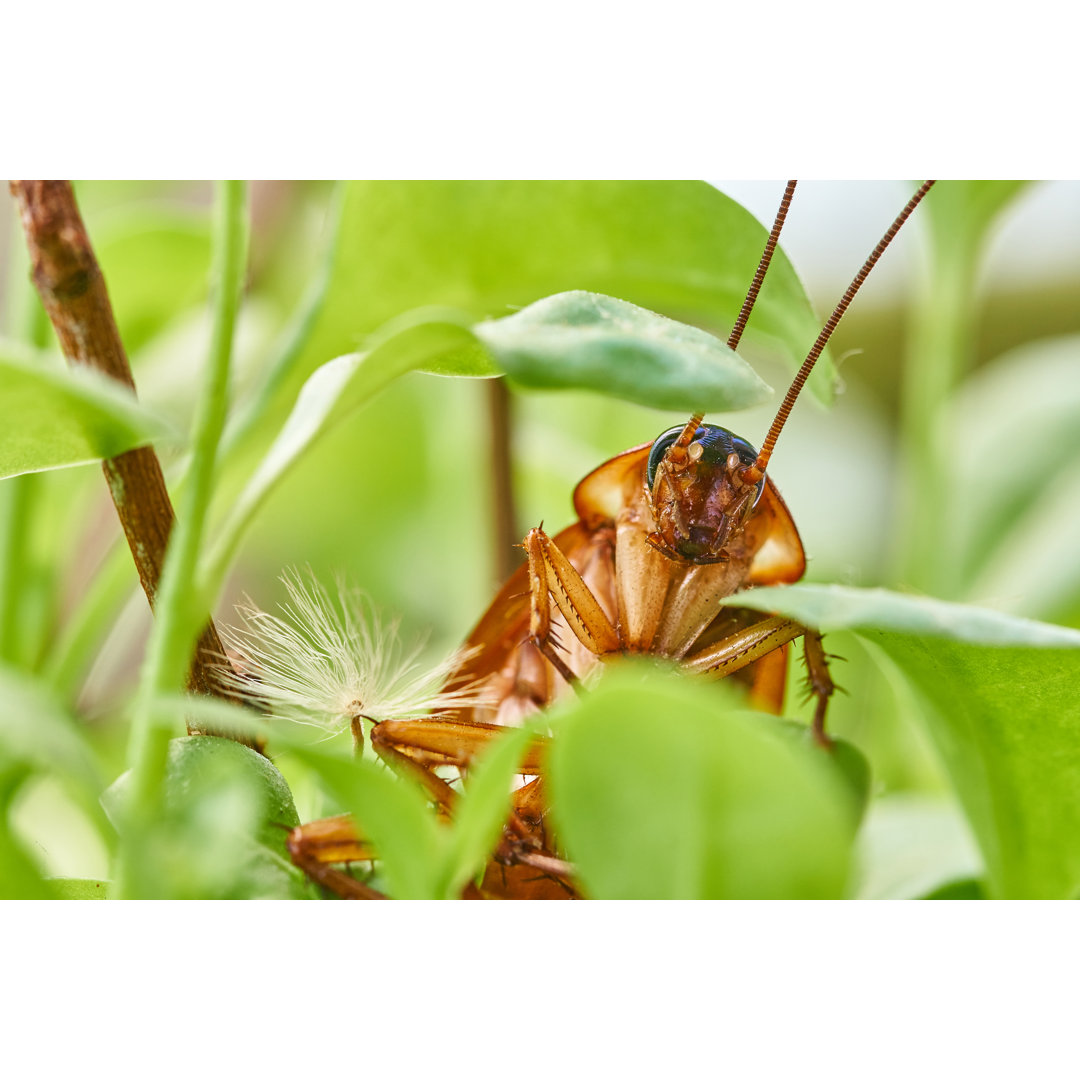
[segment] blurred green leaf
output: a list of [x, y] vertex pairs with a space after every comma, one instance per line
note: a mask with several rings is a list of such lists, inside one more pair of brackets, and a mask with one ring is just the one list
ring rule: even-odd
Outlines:
[[946, 245], [965, 245], [977, 243], [999, 215], [1019, 195], [1031, 185], [1031, 181], [1015, 180], [941, 180], [936, 183], [931, 197], [926, 200], [926, 214], [938, 243]]
[[[467, 881], [478, 873], [493, 850], [508, 815], [513, 775], [533, 736], [532, 727], [508, 728], [470, 768], [467, 782], [449, 826], [436, 821], [429, 806], [429, 797], [412, 783], [367, 760], [342, 756], [312, 743], [312, 735], [297, 726], [275, 723], [269, 732], [272, 745], [286, 749], [320, 776], [337, 801], [354, 813], [364, 835], [375, 845], [395, 898], [457, 898]], [[268, 733], [265, 721], [249, 711], [206, 699], [186, 699], [190, 713], [218, 730], [246, 736]]]
[[416, 784], [398, 778], [387, 769], [360, 758], [343, 756], [311, 746], [293, 745], [292, 753], [316, 772], [338, 801], [352, 814], [362, 833], [376, 848], [392, 896], [396, 899], [440, 899], [442, 894], [443, 869], [448, 832], [440, 826], [429, 808], [427, 796]]
[[516, 314], [475, 325], [474, 332], [518, 385], [535, 389], [587, 389], [657, 408], [727, 410], [742, 408], [767, 400], [770, 390], [735, 352], [710, 334], [614, 298], [576, 290], [539, 300]]
[[306, 382], [290, 416], [231, 511], [204, 573], [212, 583], [220, 578], [253, 516], [290, 469], [335, 427], [346, 420], [394, 378], [419, 367], [436, 373], [485, 377], [499, 372], [501, 364], [520, 384], [537, 388], [589, 389], [659, 408], [734, 408], [760, 401], [769, 389], [735, 353], [709, 334], [609, 297], [575, 291], [547, 298], [512, 316], [470, 327], [464, 313], [445, 308], [421, 308], [394, 319], [373, 336], [371, 352], [342, 356], [320, 367]]
[[[1027, 615], [1054, 615], [1067, 606], [1080, 588], [1080, 564], [1075, 557], [1075, 537], [1080, 520], [1076, 515], [1080, 457], [1080, 336], [1072, 335], [1028, 343], [1009, 352], [979, 370], [964, 383], [938, 425], [938, 455], [949, 462], [950, 491], [947, 526], [941, 530], [941, 541], [953, 575], [973, 598], [1005, 597]], [[1030, 453], [1011, 452], [1014, 432], [1022, 432], [1052, 451], [1041, 455], [1034, 469]], [[1027, 556], [1036, 548], [1041, 552], [1037, 560]]]
[[967, 813], [985, 858], [991, 894], [1004, 898], [1066, 898], [1080, 889], [1080, 718], [1076, 690], [1080, 682], [1080, 649], [982, 647], [964, 642], [867, 632], [914, 682], [930, 704], [924, 719]]
[[1064, 898], [1080, 889], [1080, 718], [1076, 690], [1080, 682], [1080, 631], [928, 598], [834, 586], [791, 586], [753, 590], [733, 598], [733, 603], [781, 613], [824, 630], [855, 629], [886, 652], [929, 703], [924, 720], [963, 805], [985, 859], [991, 894], [998, 896]]
[[729, 709], [723, 687], [653, 670], [633, 668], [609, 671], [598, 687], [551, 720], [555, 731], [549, 766], [551, 814], [587, 894], [595, 898], [839, 898], [844, 892], [854, 828], [847, 793], [820, 752], [779, 732], [768, 717], [748, 718]]
[[207, 293], [211, 245], [209, 216], [159, 204], [139, 203], [112, 210], [92, 227], [94, 247], [105, 278], [109, 296], [124, 345], [130, 356], [185, 309], [204, 302]]
[[[690, 181], [370, 181], [350, 184], [330, 294], [298, 375], [310, 370], [326, 356], [354, 349], [363, 337], [402, 312], [428, 304], [444, 304], [468, 313], [471, 320], [503, 315], [553, 293], [582, 289], [611, 295], [726, 335], [734, 324], [764, 246], [768, 231], [743, 208], [705, 183]], [[792, 367], [799, 365], [821, 326], [788, 259], [778, 250], [746, 333], [781, 349]], [[826, 362], [810, 379], [819, 397], [831, 396], [831, 366]]]
[[0, 761], [23, 763], [36, 771], [55, 774], [68, 778], [96, 796], [102, 787], [97, 763], [82, 734], [65, 708], [44, 683], [16, 670], [0, 665]]
[[[791, 720], [781, 719], [772, 723], [773, 730], [779, 735], [788, 738], [802, 750], [808, 750], [813, 753], [832, 771], [839, 782], [840, 787], [848, 797], [853, 823], [856, 827], [862, 819], [869, 803], [871, 778], [870, 764], [859, 749], [846, 740], [834, 739], [830, 747], [824, 748], [817, 745], [811, 729], [807, 724]], [[760, 723], [760, 713], [748, 711], [744, 715], [751, 723]]]
[[183, 899], [268, 897], [277, 899], [307, 895], [307, 886], [302, 874], [289, 862], [286, 843], [288, 832], [300, 823], [287, 785], [275, 767], [263, 756], [229, 739], [206, 736], [192, 736], [170, 740], [164, 791], [164, 816], [157, 822], [128, 822], [132, 773], [126, 772], [105, 792], [101, 802], [122, 835], [137, 829], [141, 857], [131, 874], [134, 895]]
[[14, 835], [10, 822], [10, 809], [24, 782], [31, 774], [31, 769], [25, 765], [4, 760], [0, 755], [0, 899], [51, 899], [54, 895], [53, 889], [43, 876], [38, 866], [27, 851], [21, 839]]
[[509, 815], [512, 780], [533, 736], [531, 728], [508, 728], [505, 734], [500, 735], [470, 769], [464, 795], [457, 801], [445, 863], [443, 897], [449, 899], [460, 897], [464, 885], [482, 869], [494, 849]]
[[1039, 648], [1080, 649], [1080, 631], [1019, 617], [988, 609], [878, 588], [862, 589], [837, 585], [792, 585], [771, 587], [757, 587], [731, 596], [724, 603], [787, 616], [824, 632], [846, 629], [862, 631], [883, 630], [979, 644]]
[[856, 847], [856, 877], [852, 895], [859, 899], [911, 899], [931, 894], [949, 882], [982, 875], [982, 861], [969, 827], [955, 799], [929, 793], [908, 791], [891, 793], [873, 801], [859, 834]]
[[166, 423], [142, 406], [127, 388], [94, 371], [78, 368], [65, 371], [57, 366], [52, 355], [35, 355], [11, 342], [0, 344], [0, 477], [82, 464], [113, 456], [158, 439], [176, 435]]
[[88, 879], [52, 879], [49, 883], [53, 889], [57, 899], [78, 900], [107, 899], [108, 889], [108, 882]]
[[983, 900], [987, 898], [981, 883], [977, 878], [965, 878], [949, 882], [939, 887], [926, 895], [921, 899], [932, 900]]
[[205, 579], [215, 582], [223, 575], [248, 524], [276, 486], [301, 457], [338, 424], [346, 419], [393, 379], [431, 359], [449, 355], [475, 342], [468, 328], [446, 322], [424, 322], [387, 337], [372, 352], [338, 357], [319, 368], [304, 386], [288, 420], [233, 507], [219, 533], [217, 545], [202, 567]]

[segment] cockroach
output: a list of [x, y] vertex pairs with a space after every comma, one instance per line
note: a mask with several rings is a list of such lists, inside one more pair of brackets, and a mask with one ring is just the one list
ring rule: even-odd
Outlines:
[[[767, 469], [780, 432], [823, 349], [862, 282], [933, 183], [928, 180], [911, 198], [859, 271], [821, 331], [786, 394], [760, 450], [725, 428], [705, 423], [701, 413], [600, 465], [577, 485], [572, 499], [578, 520], [551, 538], [538, 526], [522, 542], [528, 559], [508, 580], [467, 639], [466, 652], [451, 682], [485, 682], [492, 702], [421, 720], [385, 720], [371, 727], [372, 746], [393, 768], [422, 782], [441, 813], [452, 814], [457, 793], [435, 770], [444, 765], [462, 770], [499, 732], [547, 706], [607, 657], [628, 653], [655, 654], [677, 660], [687, 671], [711, 678], [735, 677], [748, 683], [754, 703], [777, 714], [782, 707], [789, 645], [802, 637], [810, 692], [817, 701], [811, 727], [816, 741], [828, 745], [824, 715], [834, 688], [819, 632], [790, 619], [722, 605], [725, 599], [747, 586], [792, 583], [803, 577], [806, 561], [798, 530]], [[523, 898], [576, 897], [573, 873], [545, 828], [541, 739], [518, 770], [527, 781], [514, 793], [510, 821], [480, 885], [466, 895]], [[344, 897], [367, 898], [380, 895], [331, 864], [373, 857], [346, 815], [299, 827], [289, 836], [292, 859], [314, 879]], [[740, 340], [777, 243], [796, 185], [788, 184], [750, 289], [727, 344], [734, 349]]]

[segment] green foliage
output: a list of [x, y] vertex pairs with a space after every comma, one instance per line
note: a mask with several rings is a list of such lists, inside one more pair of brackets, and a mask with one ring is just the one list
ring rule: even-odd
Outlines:
[[[853, 693], [832, 703], [830, 725], [843, 736], [827, 751], [813, 743], [798, 705], [782, 720], [754, 713], [728, 688], [619, 664], [590, 691], [491, 743], [470, 767], [449, 823], [433, 811], [430, 793], [379, 764], [219, 702], [179, 697], [195, 634], [233, 570], [261, 604], [283, 564], [311, 561], [323, 577], [343, 568], [390, 611], [434, 625], [441, 644], [457, 641], [488, 604], [485, 379], [507, 373], [514, 392], [516, 477], [528, 522], [566, 514], [573, 483], [606, 457], [680, 420], [640, 409], [743, 409], [768, 392], [760, 377], [707, 330], [726, 336], [756, 265], [766, 230], [735, 203], [703, 183], [376, 182], [292, 189], [288, 220], [247, 265], [243, 189], [222, 188], [214, 229], [201, 210], [151, 200], [94, 214], [94, 185], [84, 185], [89, 223], [137, 379], [187, 325], [213, 326], [210, 348], [185, 352], [184, 384], [198, 388], [186, 457], [169, 426], [123, 389], [62, 365], [46, 348], [40, 312], [9, 326], [0, 353], [0, 475], [56, 470], [11, 481], [0, 501], [0, 732], [0, 895], [7, 897], [314, 897], [320, 894], [289, 861], [285, 837], [300, 822], [348, 810], [379, 854], [374, 884], [396, 898], [454, 898], [483, 873], [505, 822], [513, 776], [530, 740], [550, 726], [549, 798], [555, 829], [588, 895], [599, 897], [1073, 897], [1080, 891], [1080, 722], [1074, 700], [1080, 676], [1080, 631], [1035, 620], [1080, 624], [1080, 563], [1074, 551], [1080, 488], [1076, 333], [1023, 345], [976, 371], [977, 285], [986, 240], [1026, 185], [943, 181], [915, 217], [931, 232], [930, 265], [909, 319], [897, 440], [902, 510], [884, 588], [801, 586], [744, 592], [733, 604], [783, 614], [862, 643], [838, 680]], [[162, 450], [179, 519], [138, 695], [120, 673], [125, 638], [112, 632], [134, 580], [125, 548], [102, 549], [99, 471], [63, 469], [149, 442]], [[820, 326], [790, 263], [778, 252], [747, 336], [797, 366]], [[25, 808], [44, 781], [63, 791], [110, 866], [57, 872]], [[789, 428], [773, 464], [783, 487], [784, 454], [817, 462], [822, 485], [845, 486], [853, 453], [805, 443]], [[242, 381], [233, 340], [242, 304], [271, 330]], [[226, 739], [172, 737], [192, 718], [204, 728], [266, 735], [273, 761]], [[833, 372], [824, 364], [812, 379], [819, 399], [829, 399]], [[313, 208], [327, 213], [324, 232], [306, 227]], [[735, 427], [749, 435], [769, 423], [765, 415]], [[866, 431], [891, 423], [885, 412], [869, 415]], [[854, 393], [825, 426], [842, 424]]]
[[863, 899], [912, 899], [929, 896], [957, 881], [978, 879], [982, 873], [982, 862], [966, 821], [955, 801], [942, 795], [906, 791], [885, 795], [874, 800], [860, 831], [856, 851], [857, 873], [851, 895]]
[[132, 448], [158, 440], [168, 440], [173, 434], [167, 424], [138, 403], [131, 391], [92, 371], [83, 369], [66, 372], [57, 369], [52, 355], [35, 356], [20, 345], [0, 342], [0, 477], [82, 464], [117, 455]]
[[[1009, 351], [971, 376], [958, 390], [941, 419], [938, 438], [939, 456], [951, 462], [951, 494], [941, 535], [941, 554], [955, 595], [980, 602], [1003, 596], [1017, 596], [1016, 610], [1027, 615], [1057, 617], [1067, 615], [1069, 599], [1080, 587], [1080, 560], [1074, 559], [1080, 470], [1080, 381], [1076, 380], [1080, 335], [1046, 338]], [[1010, 431], [1031, 433], [1033, 446], [1050, 447], [1033, 470], [1029, 453], [1002, 452]], [[1028, 557], [1036, 549], [1040, 557]]]
[[293, 746], [292, 752], [314, 771], [345, 808], [353, 814], [361, 830], [379, 852], [383, 872], [391, 895], [400, 899], [455, 899], [469, 880], [481, 872], [509, 812], [510, 782], [532, 736], [528, 729], [515, 729], [495, 742], [476, 764], [465, 794], [459, 799], [452, 824], [440, 824], [430, 811], [427, 794], [411, 780], [399, 779], [384, 768], [365, 760], [342, 756], [313, 747]]
[[759, 590], [733, 598], [733, 602], [788, 615], [825, 630], [855, 629], [889, 655], [928, 702], [921, 716], [935, 742], [982, 848], [992, 893], [999, 896], [1065, 898], [1080, 891], [1080, 712], [1076, 707], [1076, 688], [1080, 683], [1080, 632], [987, 610], [880, 590], [855, 590], [841, 587], [794, 586]]
[[[218, 737], [194, 736], [170, 741], [162, 792], [162, 811], [149, 830], [142, 821], [135, 829], [140, 860], [129, 866], [125, 883], [129, 896], [186, 898], [303, 897], [308, 891], [301, 874], [289, 863], [286, 845], [287, 832], [300, 823], [290, 790], [282, 776], [266, 758], [241, 744]], [[122, 834], [132, 834], [130, 819], [135, 809], [132, 773], [123, 773], [101, 797], [111, 820]]]
[[841, 897], [844, 893], [855, 829], [840, 778], [822, 750], [789, 739], [771, 719], [739, 715], [718, 688], [670, 673], [627, 668], [611, 672], [594, 692], [552, 719], [555, 737], [550, 763], [552, 814], [588, 895], [607, 899], [748, 899]]
[[[312, 367], [328, 356], [349, 350], [359, 334], [370, 333], [401, 312], [424, 305], [444, 304], [467, 312], [474, 319], [503, 315], [551, 294], [580, 289], [611, 295], [682, 320], [700, 322], [727, 332], [737, 316], [768, 233], [746, 210], [703, 182], [518, 181], [374, 182], [350, 184], [333, 278], [325, 310], [306, 353]], [[748, 334], [769, 339], [796, 367], [820, 327], [788, 259], [780, 252], [765, 283]], [[825, 368], [815, 381], [821, 394], [828, 396], [831, 381]]]
[[56, 899], [79, 900], [102, 900], [108, 898], [108, 882], [89, 879], [54, 879], [50, 883]]
[[56, 778], [99, 830], [106, 824], [97, 802], [102, 786], [101, 771], [94, 753], [73, 717], [42, 683], [21, 672], [0, 665], [0, 859], [0, 898], [51, 898], [56, 892], [35, 856], [34, 845], [13, 826], [13, 809], [31, 781], [43, 775]]
[[740, 357], [712, 335], [610, 297], [578, 291], [548, 297], [511, 316], [478, 324], [473, 330], [517, 386], [533, 389], [586, 389], [658, 408], [727, 410], [743, 408], [768, 399], [769, 389]]
[[168, 205], [138, 203], [111, 211], [93, 237], [96, 254], [108, 284], [109, 295], [118, 324], [124, 328], [124, 345], [129, 352], [136, 353], [180, 313], [205, 299], [207, 288], [206, 268], [211, 255], [211, 238], [209, 224], [204, 215], [181, 210]]
[[370, 352], [341, 356], [318, 368], [304, 384], [290, 416], [232, 509], [206, 571], [207, 581], [216, 586], [233, 558], [243, 532], [284, 476], [332, 430], [346, 421], [396, 377], [420, 368], [445, 375], [488, 376], [505, 370], [522, 387], [596, 391], [655, 407], [694, 409], [695, 405], [737, 409], [757, 402], [769, 391], [748, 365], [712, 335], [609, 297], [575, 291], [547, 298], [517, 314], [469, 326], [465, 314], [445, 309], [419, 309], [389, 322], [371, 341]]

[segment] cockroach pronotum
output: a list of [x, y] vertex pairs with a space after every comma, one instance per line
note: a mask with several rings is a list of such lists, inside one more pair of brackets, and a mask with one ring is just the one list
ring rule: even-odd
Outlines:
[[[534, 527], [523, 540], [527, 560], [508, 580], [467, 639], [465, 653], [447, 685], [484, 684], [488, 700], [424, 719], [383, 720], [371, 728], [372, 747], [394, 768], [419, 780], [442, 812], [452, 815], [457, 792], [435, 770], [450, 765], [462, 770], [501, 731], [549, 704], [609, 655], [647, 652], [675, 659], [689, 672], [715, 679], [733, 676], [748, 683], [753, 701], [776, 713], [782, 707], [789, 644], [802, 637], [814, 706], [813, 737], [827, 745], [824, 714], [834, 688], [819, 633], [792, 620], [722, 605], [726, 598], [748, 586], [796, 582], [805, 572], [805, 556], [797, 528], [767, 469], [776, 441], [806, 380], [852, 298], [898, 230], [933, 184], [928, 180], [914, 194], [863, 265], [824, 326], [787, 393], [759, 450], [727, 429], [704, 423], [702, 413], [601, 465], [577, 484], [572, 501], [579, 520], [553, 537]], [[509, 823], [479, 887], [470, 886], [467, 895], [518, 898], [557, 898], [577, 895], [573, 872], [546, 828], [541, 755], [539, 746], [528, 754], [518, 770], [527, 781], [514, 793]], [[372, 898], [382, 895], [333, 865], [374, 856], [346, 815], [301, 826], [289, 836], [293, 860], [315, 880], [343, 897]], [[789, 181], [755, 276], [727, 344], [736, 348], [771, 260], [796, 184]]]

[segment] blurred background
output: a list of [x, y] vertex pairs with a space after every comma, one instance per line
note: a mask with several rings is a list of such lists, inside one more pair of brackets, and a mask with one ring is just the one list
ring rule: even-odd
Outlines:
[[[1080, 182], [1042, 182], [1018, 192], [989, 230], [976, 277], [970, 372], [935, 421], [950, 492], [950, 518], [939, 523], [943, 574], [922, 576], [901, 551], [905, 509], [898, 482], [900, 389], [919, 307], [932, 274], [926, 223], [917, 213], [863, 289], [832, 341], [843, 386], [831, 409], [805, 396], [780, 441], [770, 472], [791, 509], [810, 559], [808, 580], [919, 589], [1080, 626], [1080, 447], [1051, 438], [1080, 418], [1080, 224]], [[309, 566], [326, 582], [339, 575], [364, 589], [387, 616], [400, 617], [406, 637], [428, 633], [433, 650], [459, 644], [496, 590], [488, 381], [409, 374], [327, 438], [288, 478], [253, 524], [214, 616], [225, 623], [241, 595], [270, 610], [284, 597], [279, 575], [286, 566]], [[209, 183], [94, 182], [77, 185], [78, 197], [108, 285], [141, 398], [187, 430], [208, 342]], [[27, 666], [54, 666], [58, 686], [97, 731], [103, 754], [120, 753], [117, 713], [135, 681], [150, 615], [128, 560], [119, 605], [100, 604], [93, 628], [72, 629], [122, 537], [98, 466], [28, 476], [34, 502], [32, 547], [38, 598], [25, 609]], [[609, 457], [686, 418], [587, 394], [509, 391], [517, 535], [542, 520], [552, 534], [572, 521], [571, 494], [579, 479]], [[334, 188], [324, 183], [257, 182], [253, 186], [249, 284], [237, 335], [234, 394], [240, 403], [254, 392], [271, 346], [317, 271], [327, 238]], [[809, 182], [799, 185], [782, 241], [823, 320], [912, 190], [908, 182]], [[871, 756], [878, 791], [940, 791], [943, 780], [916, 727], [903, 718], [912, 705], [891, 673], [848, 634], [828, 646], [846, 657], [837, 678], [849, 693], [837, 701], [831, 724]], [[368, 327], [340, 302], [326, 311], [297, 371], [244, 453], [223, 472], [216, 512], [221, 516], [288, 414], [303, 376], [335, 355], [360, 347]], [[27, 290], [21, 231], [12, 212], [0, 216], [0, 279], [4, 332], [56, 347]], [[1040, 470], [1054, 478], [1009, 515], [994, 500], [994, 486], [1003, 466], [1009, 475]], [[783, 182], [715, 182], [769, 227]], [[709, 417], [758, 444], [772, 418], [776, 403], [735, 415]], [[791, 368], [749, 340], [741, 350], [781, 397]], [[965, 522], [997, 513], [992, 543], [981, 528], [964, 540]], [[66, 866], [67, 874], [102, 877], [100, 866]], [[166, 472], [180, 461], [165, 450]], [[730, 328], [705, 324], [723, 337]]]

